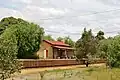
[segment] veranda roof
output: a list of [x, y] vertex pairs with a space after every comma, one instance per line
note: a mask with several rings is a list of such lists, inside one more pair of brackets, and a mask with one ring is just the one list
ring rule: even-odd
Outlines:
[[55, 48], [62, 49], [73, 50], [74, 50], [74, 48], [61, 46], [52, 46]]

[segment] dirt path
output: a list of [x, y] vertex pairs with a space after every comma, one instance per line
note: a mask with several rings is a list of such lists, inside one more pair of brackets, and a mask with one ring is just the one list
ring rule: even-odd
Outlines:
[[[36, 77], [40, 76], [39, 75], [35, 73], [39, 73], [39, 72], [47, 70], [48, 71], [52, 70], [56, 70], [61, 69], [61, 70], [68, 69], [80, 68], [84, 68], [87, 66], [83, 65], [74, 65], [72, 66], [65, 66], [53, 67], [39, 68], [32, 68], [26, 69], [22, 69], [20, 74], [16, 74], [16, 76], [14, 76], [14, 80], [25, 80], [25, 78], [29, 78], [27, 77], [32, 78], [34, 77], [32, 76]], [[99, 64], [92, 64], [88, 66], [105, 66], [105, 64], [103, 63]], [[12, 78], [8, 79], [6, 80], [12, 80]], [[29, 80], [33, 80], [35, 79], [31, 79]], [[37, 80], [39, 80], [38, 78]]]
[[[29, 74], [34, 73], [40, 72], [41, 71], [50, 70], [63, 69], [67, 69], [78, 68], [82, 67], [80, 68], [85, 67], [87, 66], [83, 65], [74, 65], [72, 66], [67, 66], [53, 67], [41, 68], [37, 68], [23, 69], [21, 71], [21, 75]], [[88, 66], [102, 66], [106, 64], [102, 63], [100, 64], [93, 64]]]

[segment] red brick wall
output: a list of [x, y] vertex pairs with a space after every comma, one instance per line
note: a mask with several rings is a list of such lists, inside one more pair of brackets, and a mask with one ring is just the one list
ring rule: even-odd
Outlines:
[[[43, 67], [47, 67], [60, 66], [74, 65], [75, 65], [82, 64], [80, 65], [84, 64], [84, 61], [83, 60], [79, 61], [79, 62], [74, 59], [49, 59], [43, 60], [45, 59], [38, 60], [32, 59], [28, 59], [26, 60], [20, 60], [21, 63], [22, 61], [23, 67], [24, 68], [32, 68]], [[93, 62], [92, 63], [92, 64], [97, 63], [105, 63], [105, 60], [97, 60]]]

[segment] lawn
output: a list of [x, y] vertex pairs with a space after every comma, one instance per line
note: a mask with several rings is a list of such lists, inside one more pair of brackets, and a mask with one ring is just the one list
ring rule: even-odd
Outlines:
[[[60, 69], [56, 70], [48, 71], [36, 73], [37, 74], [32, 74], [26, 75], [18, 79], [18, 78], [14, 80], [120, 80], [120, 69], [116, 68], [110, 69], [105, 68], [107, 67], [89, 67], [87, 68], [77, 68], [73, 69], [59, 70]], [[43, 77], [42, 79], [40, 78]]]

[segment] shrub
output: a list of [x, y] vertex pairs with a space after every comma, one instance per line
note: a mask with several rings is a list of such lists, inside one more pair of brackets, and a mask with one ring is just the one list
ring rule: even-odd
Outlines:
[[120, 35], [113, 38], [114, 39], [109, 39], [101, 41], [99, 48], [99, 53], [102, 58], [103, 58], [103, 57], [107, 59], [107, 64], [111, 67], [120, 67]]

